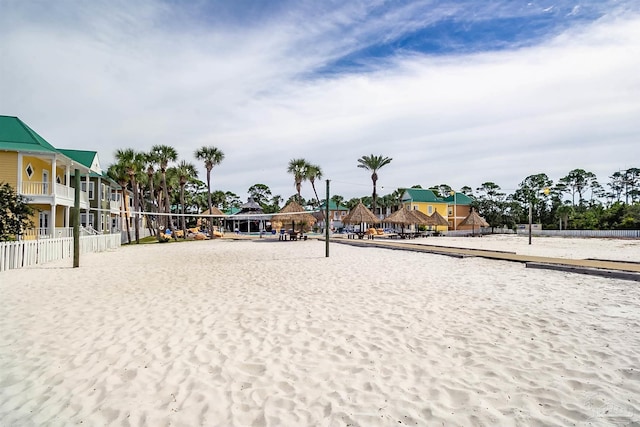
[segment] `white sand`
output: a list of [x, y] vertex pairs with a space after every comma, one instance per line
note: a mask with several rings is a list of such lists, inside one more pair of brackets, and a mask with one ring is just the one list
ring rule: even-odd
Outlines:
[[[83, 256], [81, 269], [71, 269], [69, 260], [36, 268], [0, 273], [0, 426], [130, 425], [135, 426], [343, 426], [437, 425], [456, 426], [640, 425], [640, 288], [636, 282], [525, 268], [522, 264], [471, 258], [460, 259], [428, 254], [332, 244], [330, 258], [324, 258], [324, 242], [214, 241], [124, 247], [112, 252]], [[576, 240], [585, 247], [593, 246], [593, 240]]]
[[585, 238], [539, 237], [533, 236], [530, 245], [528, 236], [522, 235], [501, 235], [497, 234], [480, 237], [433, 237], [402, 240], [404, 242], [432, 245], [505, 251], [514, 252], [518, 254], [550, 257], [580, 259], [592, 258], [610, 260], [629, 261], [640, 262], [640, 239], [619, 239]]

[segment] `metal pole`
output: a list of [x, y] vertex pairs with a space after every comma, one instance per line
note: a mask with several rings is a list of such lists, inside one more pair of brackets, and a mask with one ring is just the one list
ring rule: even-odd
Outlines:
[[75, 169], [74, 174], [75, 192], [73, 224], [73, 245], [74, 249], [73, 256], [73, 267], [75, 268], [79, 267], [80, 251], [80, 243], [79, 236], [80, 232], [79, 228], [80, 224], [80, 189], [81, 185], [80, 177], [80, 173], [79, 169]]
[[326, 188], [325, 211], [325, 241], [326, 257], [329, 257], [329, 238], [330, 234], [329, 227], [329, 204], [330, 186], [330, 182], [327, 178], [326, 183]]
[[533, 202], [530, 202], [529, 209], [529, 245], [531, 245], [532, 241], [532, 208]]

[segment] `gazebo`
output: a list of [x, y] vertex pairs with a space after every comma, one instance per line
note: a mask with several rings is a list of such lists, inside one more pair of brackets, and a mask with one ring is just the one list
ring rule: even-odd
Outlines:
[[[261, 206], [250, 197], [249, 197], [247, 202], [240, 207], [240, 211], [227, 217], [228, 220], [232, 220], [234, 225], [233, 227], [234, 231], [244, 231], [241, 227], [243, 223], [246, 223], [246, 230], [249, 234], [251, 231], [261, 231], [265, 230], [265, 226], [264, 221], [269, 220], [271, 216], [270, 214], [264, 214]], [[253, 230], [251, 229], [252, 224], [256, 226]]]

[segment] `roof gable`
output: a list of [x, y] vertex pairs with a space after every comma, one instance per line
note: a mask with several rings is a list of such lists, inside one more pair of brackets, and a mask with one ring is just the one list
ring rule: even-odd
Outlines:
[[94, 151], [81, 150], [65, 149], [59, 149], [59, 151], [68, 157], [95, 172], [98, 174], [102, 174], [102, 169], [101, 169], [98, 157], [98, 153]]
[[411, 189], [406, 189], [402, 199], [402, 201], [422, 202], [441, 203], [445, 203], [445, 201], [435, 195], [433, 191], [428, 189], [410, 188]]
[[0, 116], [0, 150], [15, 151], [38, 151], [56, 153], [60, 152], [43, 138], [34, 131], [17, 117], [5, 116]]

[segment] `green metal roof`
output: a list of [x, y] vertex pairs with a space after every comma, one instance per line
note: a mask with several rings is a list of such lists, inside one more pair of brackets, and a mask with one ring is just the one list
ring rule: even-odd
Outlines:
[[[341, 205], [339, 208], [333, 200], [330, 200], [329, 203], [329, 210], [332, 211], [348, 211], [349, 209]], [[326, 204], [322, 203], [319, 209], [320, 209], [324, 211], [325, 209], [325, 205]]]
[[92, 151], [81, 150], [63, 149], [59, 149], [59, 151], [66, 156], [88, 168], [91, 168], [94, 160], [98, 152]]
[[472, 199], [463, 193], [457, 192], [455, 194], [455, 200], [453, 195], [451, 195], [443, 199], [445, 201], [448, 203], [452, 204], [455, 202], [455, 204], [460, 205], [469, 205], [472, 203]]
[[17, 117], [7, 116], [0, 115], [0, 150], [13, 151], [39, 151], [44, 152], [59, 153], [59, 151], [43, 138], [34, 131]]
[[405, 194], [408, 194], [409, 199], [403, 198], [403, 201], [422, 202], [440, 203], [444, 203], [444, 200], [436, 196], [432, 190], [426, 189], [410, 188], [405, 190]]

